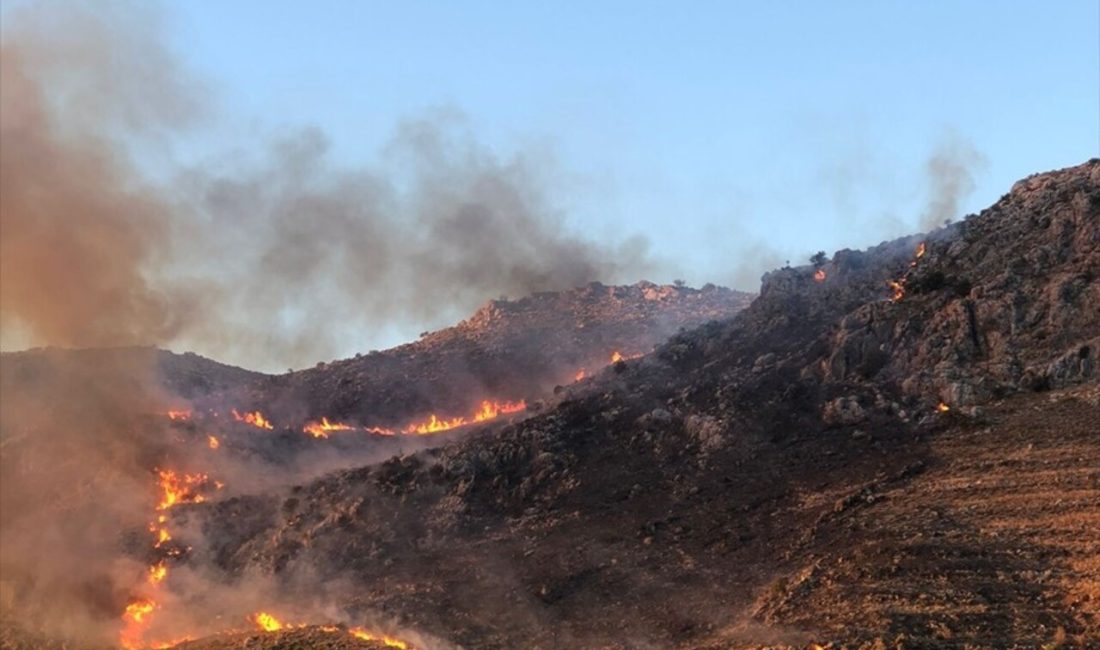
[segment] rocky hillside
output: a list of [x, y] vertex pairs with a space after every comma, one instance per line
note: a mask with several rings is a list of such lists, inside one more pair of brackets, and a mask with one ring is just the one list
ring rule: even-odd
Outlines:
[[278, 421], [304, 421], [325, 416], [372, 426], [399, 427], [428, 413], [467, 414], [483, 400], [532, 401], [550, 394], [554, 386], [572, 383], [582, 369], [589, 375], [608, 365], [614, 351], [629, 356], [648, 352], [679, 330], [730, 317], [748, 305], [753, 295], [710, 285], [700, 289], [642, 282], [629, 286], [608, 286], [597, 283], [573, 290], [541, 293], [518, 300], [492, 300], [468, 319], [451, 328], [424, 334], [419, 341], [384, 351], [378, 351], [271, 378], [253, 385], [248, 393], [234, 396], [236, 402], [271, 413]]
[[355, 616], [383, 616], [405, 627], [469, 648], [730, 648], [836, 642], [866, 648], [1085, 647], [1100, 635], [1096, 538], [1100, 540], [1100, 442], [1091, 423], [1100, 421], [1096, 366], [1100, 313], [1100, 160], [1027, 178], [989, 209], [931, 234], [836, 254], [820, 268], [784, 268], [765, 277], [760, 297], [734, 318], [682, 333], [648, 356], [561, 391], [546, 409], [520, 423], [375, 465], [337, 473], [294, 489], [196, 506], [187, 516], [200, 520], [205, 535], [188, 561], [217, 566], [226, 577], [261, 572], [303, 598], [326, 583], [325, 603]]

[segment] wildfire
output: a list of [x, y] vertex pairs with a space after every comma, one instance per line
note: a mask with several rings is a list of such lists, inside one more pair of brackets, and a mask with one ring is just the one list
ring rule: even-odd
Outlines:
[[164, 511], [180, 503], [200, 503], [206, 500], [199, 490], [209, 483], [208, 475], [201, 473], [192, 474], [178, 473], [171, 470], [158, 470], [158, 485], [161, 491], [161, 500], [155, 508], [159, 511]]
[[408, 644], [400, 640], [390, 637], [384, 635], [378, 636], [372, 634], [363, 628], [357, 627], [349, 629], [349, 634], [356, 639], [372, 641], [381, 641], [384, 645], [405, 650], [408, 648]]
[[920, 242], [915, 250], [914, 257], [904, 275], [896, 280], [888, 280], [887, 283], [893, 293], [891, 300], [894, 302], [900, 301], [906, 294], [906, 284], [913, 269], [917, 266], [918, 262], [926, 253], [926, 246], [925, 242]]
[[814, 272], [813, 277], [816, 282], [822, 282], [827, 278], [827, 274], [825, 270], [819, 268]]
[[170, 410], [167, 412], [167, 416], [170, 420], [177, 421], [185, 421], [191, 418], [191, 412], [188, 410]]
[[482, 402], [477, 412], [471, 418], [461, 417], [456, 417], [448, 419], [440, 419], [435, 414], [431, 414], [428, 420], [408, 425], [403, 431], [407, 434], [428, 434], [441, 432], [469, 424], [487, 421], [498, 417], [502, 414], [508, 414], [522, 411], [527, 408], [525, 401], [513, 402], [492, 402], [487, 400]]
[[948, 412], [951, 410], [949, 405], [941, 401], [936, 408], [938, 412], [943, 413]]
[[242, 415], [236, 409], [232, 409], [232, 415], [236, 421], [244, 422], [258, 428], [273, 430], [273, 425], [263, 415], [260, 411], [248, 412]]
[[167, 567], [163, 561], [161, 561], [149, 567], [149, 584], [158, 584], [164, 580], [167, 576]]
[[308, 423], [303, 429], [304, 432], [309, 434], [316, 438], [327, 438], [330, 431], [344, 431], [353, 429], [352, 425], [336, 422], [331, 422], [324, 416], [321, 421]]
[[212, 435], [208, 435], [208, 447], [213, 450], [217, 450], [220, 446], [220, 442], [217, 437]]
[[142, 623], [145, 619], [156, 607], [156, 603], [148, 599], [139, 599], [130, 603], [125, 610], [124, 617], [128, 620], [137, 623]]
[[[363, 627], [346, 628], [334, 625], [323, 625], [318, 628], [325, 633], [338, 633], [345, 629], [348, 634], [355, 639], [381, 642], [388, 647], [398, 648], [402, 650], [406, 650], [410, 647], [407, 642], [382, 634], [372, 632]], [[275, 632], [291, 628], [302, 628], [307, 626], [303, 623], [292, 624], [285, 623], [269, 613], [260, 611], [252, 615], [250, 619], [259, 629], [265, 632]]]
[[286, 626], [282, 622], [272, 615], [265, 612], [257, 612], [252, 618], [253, 622], [262, 630], [268, 632], [274, 632], [282, 629]]
[[[618, 362], [625, 361], [641, 357], [642, 354], [625, 355], [616, 350], [611, 353], [609, 365], [613, 365]], [[580, 381], [586, 378], [588, 375], [586, 368], [581, 368], [574, 376], [574, 381]]]
[[147, 598], [139, 598], [131, 601], [126, 607], [123, 614], [124, 625], [119, 638], [120, 645], [127, 650], [135, 650], [143, 645], [144, 630], [148, 623], [147, 619], [157, 607], [156, 603], [152, 600]]
[[[168, 470], [156, 470], [156, 483], [158, 498], [155, 508], [156, 520], [147, 527], [153, 538], [153, 549], [160, 549], [173, 538], [167, 527], [168, 517], [165, 511], [182, 503], [200, 503], [206, 500], [202, 491], [212, 484], [217, 490], [225, 486], [218, 481], [211, 482], [206, 474], [200, 473], [189, 474]], [[132, 599], [123, 612], [123, 625], [119, 638], [120, 645], [127, 650], [135, 650], [146, 646], [144, 636], [152, 614], [159, 605], [154, 598], [146, 594]], [[180, 555], [183, 551], [177, 547], [160, 551], [161, 557], [147, 568], [146, 582], [149, 586], [144, 589], [159, 589], [168, 576], [168, 565], [165, 558]], [[172, 644], [159, 645], [153, 644], [158, 647], [167, 647]]]
[[905, 294], [905, 278], [902, 278], [896, 281], [887, 281], [887, 285], [892, 289], [893, 293], [892, 301], [896, 302], [901, 300]]
[[377, 435], [392, 436], [396, 435], [397, 432], [391, 429], [384, 428], [375, 426], [376, 427], [365, 427], [364, 430], [369, 433], [372, 433]]

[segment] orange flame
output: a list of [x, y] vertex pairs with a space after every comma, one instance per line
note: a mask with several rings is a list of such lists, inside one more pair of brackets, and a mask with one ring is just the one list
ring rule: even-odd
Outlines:
[[282, 629], [285, 627], [282, 622], [272, 615], [265, 612], [259, 612], [253, 615], [252, 620], [261, 630], [269, 632], [277, 631]]
[[887, 281], [887, 285], [891, 288], [893, 292], [892, 301], [896, 302], [901, 300], [905, 295], [905, 278], [902, 278], [896, 281], [891, 280]]
[[586, 370], [582, 369], [576, 373], [574, 377], [574, 381], [580, 381], [584, 379], [587, 375]]
[[938, 412], [943, 413], [947, 412], [951, 410], [949, 405], [941, 401], [936, 408]]
[[397, 432], [391, 429], [384, 428], [374, 426], [376, 427], [365, 427], [364, 430], [369, 433], [378, 434], [376, 435], [392, 436], [396, 435]]
[[385, 635], [377, 636], [369, 632], [365, 628], [359, 627], [349, 629], [349, 634], [356, 639], [372, 641], [381, 641], [384, 645], [405, 650], [409, 647], [405, 642]]
[[164, 511], [180, 503], [200, 503], [206, 500], [199, 490], [207, 484], [209, 480], [207, 475], [202, 473], [190, 474], [178, 474], [171, 470], [158, 470], [158, 485], [161, 490], [161, 500], [155, 508], [159, 511]]
[[899, 301], [904, 297], [906, 292], [905, 287], [911, 270], [917, 266], [918, 262], [926, 253], [926, 246], [925, 242], [920, 242], [916, 248], [914, 258], [909, 264], [909, 268], [903, 276], [897, 280], [893, 280], [887, 281], [887, 285], [892, 289], [893, 293], [891, 300], [895, 302]]
[[213, 450], [217, 450], [220, 446], [220, 442], [217, 437], [212, 435], [208, 435], [208, 447]]
[[[159, 549], [172, 538], [167, 526], [167, 510], [181, 503], [199, 503], [206, 500], [202, 493], [211, 483], [207, 475], [200, 473], [191, 474], [157, 469], [156, 474], [156, 485], [159, 496], [155, 509], [157, 513], [155, 522], [149, 524], [148, 529], [154, 536], [153, 549]], [[119, 644], [127, 650], [135, 650], [150, 646], [146, 644], [144, 638], [154, 610], [158, 608], [158, 603], [150, 596], [144, 595], [130, 600], [122, 615], [123, 625], [119, 633]], [[179, 556], [183, 551], [177, 547], [161, 551], [161, 558], [148, 567], [146, 580], [151, 589], [159, 589], [168, 576], [168, 567], [165, 557]], [[154, 642], [151, 647], [166, 648], [186, 640], [186, 638], [168, 643]], [[225, 485], [213, 480], [214, 488], [221, 489]]]
[[149, 583], [154, 585], [163, 581], [167, 576], [167, 567], [163, 561], [161, 561], [149, 567]]
[[336, 422], [331, 422], [324, 416], [320, 422], [310, 422], [303, 428], [303, 432], [307, 433], [316, 438], [327, 438], [330, 431], [344, 431], [353, 429], [352, 425]]
[[817, 269], [814, 273], [813, 277], [816, 282], [821, 282], [825, 280], [827, 276], [826, 270], [822, 269]]
[[156, 601], [146, 598], [138, 598], [130, 602], [126, 607], [123, 614], [124, 625], [119, 638], [120, 645], [127, 650], [136, 650], [142, 646], [145, 629], [149, 623], [147, 619], [157, 607]]
[[[307, 627], [304, 623], [293, 624], [284, 622], [269, 613], [261, 611], [252, 615], [250, 619], [259, 629], [265, 632], [275, 632], [286, 629]], [[389, 647], [398, 648], [402, 650], [407, 650], [410, 646], [404, 641], [385, 635], [374, 633], [362, 627], [355, 627], [346, 630], [351, 637], [362, 640], [378, 641]], [[323, 625], [318, 628], [325, 633], [336, 633], [343, 628], [333, 625]]]
[[188, 420], [191, 416], [191, 411], [187, 410], [170, 410], [167, 412], [167, 416], [170, 420], [177, 421], [183, 421]]
[[491, 402], [486, 400], [482, 402], [477, 412], [470, 418], [460, 416], [448, 419], [440, 419], [435, 414], [431, 414], [428, 420], [418, 423], [409, 424], [404, 430], [405, 434], [428, 434], [442, 432], [469, 424], [487, 421], [498, 417], [502, 414], [508, 414], [522, 411], [527, 408], [525, 401], [513, 402]]
[[273, 429], [273, 425], [263, 415], [260, 411], [248, 412], [242, 415], [234, 408], [231, 413], [235, 420], [247, 423], [256, 427], [269, 430]]

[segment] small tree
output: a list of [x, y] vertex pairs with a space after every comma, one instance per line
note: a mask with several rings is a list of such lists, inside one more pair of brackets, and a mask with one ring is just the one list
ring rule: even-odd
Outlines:
[[673, 280], [673, 282], [674, 287], [682, 288], [686, 286], [686, 284], [685, 280], [681, 279], [677, 279]]
[[819, 251], [812, 256], [811, 255], [810, 262], [816, 267], [820, 267], [824, 265], [828, 259], [824, 251]]

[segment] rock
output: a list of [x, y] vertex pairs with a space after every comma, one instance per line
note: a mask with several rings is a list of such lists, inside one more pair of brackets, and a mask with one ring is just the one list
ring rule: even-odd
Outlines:
[[822, 416], [824, 423], [835, 425], [847, 425], [856, 424], [865, 420], [867, 416], [865, 411], [854, 396], [835, 398], [825, 405]]
[[772, 368], [776, 362], [776, 355], [771, 352], [758, 356], [752, 368], [752, 372], [759, 373]]

